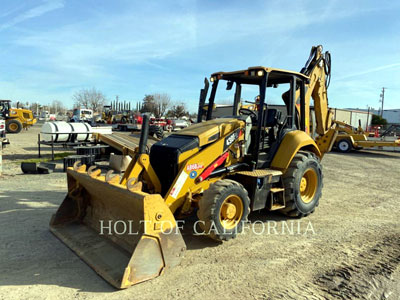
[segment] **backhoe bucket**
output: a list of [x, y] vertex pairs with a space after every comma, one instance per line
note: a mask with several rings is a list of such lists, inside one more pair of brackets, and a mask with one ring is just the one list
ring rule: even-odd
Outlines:
[[163, 271], [179, 264], [186, 247], [173, 215], [160, 194], [150, 194], [140, 191], [141, 187], [137, 184], [132, 187], [128, 182], [127, 187], [119, 184], [118, 175], [113, 178], [109, 176], [101, 176], [99, 170], [90, 169], [87, 173], [85, 165], [67, 169], [68, 193], [58, 210], [53, 216], [50, 222], [50, 230], [82, 259], [107, 281], [117, 288], [126, 288], [130, 286], [159, 276]]

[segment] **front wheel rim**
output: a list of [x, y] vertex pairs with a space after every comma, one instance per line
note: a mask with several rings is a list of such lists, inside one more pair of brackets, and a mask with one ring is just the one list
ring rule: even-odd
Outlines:
[[17, 124], [13, 124], [15, 123], [12, 124], [11, 123], [9, 127], [11, 131], [16, 131], [18, 128]]
[[221, 225], [226, 229], [232, 229], [236, 227], [239, 223], [243, 215], [243, 203], [241, 199], [238, 195], [228, 195], [230, 196], [226, 197], [221, 206], [220, 212], [219, 216]]
[[300, 192], [301, 200], [305, 203], [310, 203], [313, 199], [316, 193], [318, 186], [318, 176], [315, 170], [311, 168], [308, 168], [304, 173], [301, 179], [300, 184]]

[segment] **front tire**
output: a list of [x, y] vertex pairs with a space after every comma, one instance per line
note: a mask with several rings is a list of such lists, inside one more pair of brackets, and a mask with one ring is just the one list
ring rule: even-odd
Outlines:
[[247, 191], [242, 185], [235, 181], [227, 179], [220, 180], [210, 185], [209, 189], [205, 191], [202, 198], [199, 202], [198, 216], [202, 230], [212, 238], [219, 241], [225, 241], [236, 237], [243, 229], [243, 223], [247, 222], [247, 218], [250, 211], [250, 200]]
[[22, 128], [23, 128], [22, 123], [18, 120], [12, 119], [14, 120], [9, 120], [6, 124], [6, 129], [8, 133], [12, 133], [12, 134], [21, 132]]
[[314, 153], [306, 152], [302, 152], [295, 155], [287, 171], [283, 176], [283, 182], [285, 189], [285, 200], [286, 206], [280, 211], [286, 215], [296, 217], [303, 217], [308, 215], [313, 212], [319, 203], [319, 200], [322, 194], [323, 181], [322, 168], [319, 160]]

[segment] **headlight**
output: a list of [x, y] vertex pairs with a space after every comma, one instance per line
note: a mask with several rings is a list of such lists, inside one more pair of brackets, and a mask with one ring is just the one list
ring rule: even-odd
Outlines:
[[263, 70], [259, 70], [258, 72], [257, 70], [257, 76], [261, 76], [260, 77], [264, 75], [264, 71]]
[[210, 79], [211, 82], [214, 82], [215, 80], [214, 76], [213, 78], [212, 76]]

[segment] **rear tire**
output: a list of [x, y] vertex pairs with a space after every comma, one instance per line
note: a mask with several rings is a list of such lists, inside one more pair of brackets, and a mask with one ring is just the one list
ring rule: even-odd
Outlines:
[[209, 189], [205, 191], [202, 198], [199, 202], [199, 208], [197, 214], [200, 221], [200, 226], [204, 232], [214, 239], [220, 241], [225, 241], [236, 237], [243, 229], [243, 223], [247, 222], [247, 218], [250, 211], [250, 200], [247, 191], [242, 185], [235, 181], [227, 179], [220, 180], [210, 185]]
[[126, 116], [123, 116], [121, 119], [121, 124], [127, 124], [128, 122], [128, 120]]
[[308, 215], [313, 212], [319, 203], [319, 200], [322, 194], [323, 180], [322, 168], [319, 160], [314, 153], [306, 152], [302, 152], [295, 155], [287, 171], [283, 176], [283, 182], [285, 189], [285, 199], [286, 207], [281, 210], [281, 212], [288, 216], [297, 217], [303, 217]]
[[352, 146], [351, 142], [347, 139], [343, 139], [338, 142], [337, 141], [336, 147], [339, 152], [343, 153], [347, 153], [351, 151], [353, 147]]
[[149, 128], [149, 135], [150, 135], [156, 138], [162, 140], [164, 136], [164, 132], [163, 130], [160, 126], [154, 125], [150, 125]]
[[21, 132], [22, 128], [23, 128], [22, 123], [18, 120], [13, 119], [6, 122], [6, 128], [7, 132], [12, 134]]

